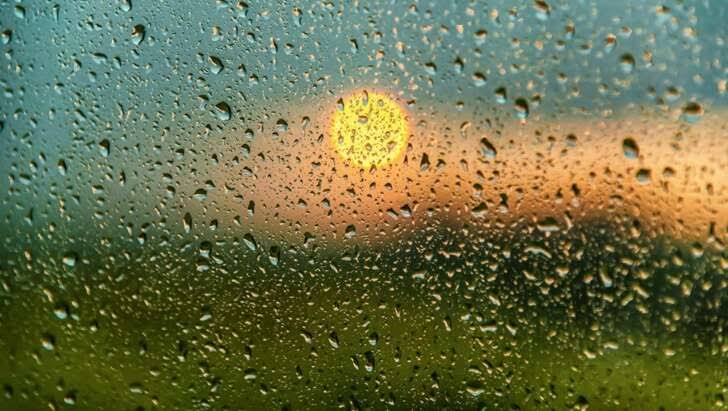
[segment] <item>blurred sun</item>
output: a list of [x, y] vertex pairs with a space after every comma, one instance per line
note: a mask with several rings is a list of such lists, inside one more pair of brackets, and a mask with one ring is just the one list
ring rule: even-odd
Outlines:
[[407, 120], [402, 109], [393, 99], [382, 93], [361, 91], [352, 94], [338, 101], [331, 126], [330, 139], [341, 158], [353, 165], [364, 168], [379, 167], [392, 163], [403, 153], [407, 143], [408, 133]]

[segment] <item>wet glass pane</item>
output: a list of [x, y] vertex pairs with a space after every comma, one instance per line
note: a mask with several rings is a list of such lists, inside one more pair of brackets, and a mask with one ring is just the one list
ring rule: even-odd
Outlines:
[[548, 409], [725, 410], [728, 393], [728, 104], [728, 3], [719, 0], [259, 1], [89, 1], [0, 0], [0, 25], [0, 410], [65, 410]]

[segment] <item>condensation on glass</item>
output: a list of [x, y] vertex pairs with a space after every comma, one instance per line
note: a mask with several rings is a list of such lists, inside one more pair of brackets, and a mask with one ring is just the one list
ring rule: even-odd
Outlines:
[[0, 410], [151, 409], [655, 409], [694, 410], [725, 409], [728, 392], [728, 100], [727, 2], [706, 0], [332, 1], [0, 1], [0, 386]]

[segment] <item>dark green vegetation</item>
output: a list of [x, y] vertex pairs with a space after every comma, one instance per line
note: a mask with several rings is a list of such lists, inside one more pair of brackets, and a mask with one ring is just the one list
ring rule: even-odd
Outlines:
[[648, 238], [637, 231], [594, 224], [557, 232], [470, 232], [452, 229], [423, 230], [431, 234], [379, 250], [355, 248], [328, 252], [281, 246], [277, 266], [260, 247], [253, 253], [242, 241], [198, 242], [180, 246], [143, 247], [113, 256], [81, 250], [76, 254], [49, 252], [50, 257], [9, 258], [2, 264], [2, 328], [0, 378], [5, 387], [2, 409], [137, 409], [327, 409], [336, 407], [386, 409], [525, 409], [585, 407], [592, 409], [718, 409], [723, 407], [728, 380], [726, 257], [713, 246], [679, 246], [667, 239]]

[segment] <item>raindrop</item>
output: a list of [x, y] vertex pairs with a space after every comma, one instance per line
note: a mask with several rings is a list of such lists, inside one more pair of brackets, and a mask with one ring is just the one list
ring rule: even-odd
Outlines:
[[69, 310], [68, 306], [64, 303], [60, 303], [56, 304], [53, 311], [56, 318], [61, 319], [59, 320], [64, 320], [68, 317], [69, 311]]
[[183, 226], [185, 233], [189, 233], [191, 231], [192, 225], [192, 219], [191, 215], [188, 211], [184, 216], [183, 219]]
[[229, 105], [225, 102], [218, 102], [214, 107], [214, 112], [217, 118], [222, 121], [226, 121], [230, 120], [231, 116], [231, 109]]
[[623, 141], [622, 146], [625, 157], [631, 159], [635, 159], [639, 157], [639, 149], [637, 144], [635, 140], [631, 138], [625, 138]]
[[668, 102], [673, 102], [677, 101], [680, 97], [681, 95], [681, 91], [676, 87], [668, 87], [665, 94], [665, 97]]
[[421, 158], [420, 165], [420, 171], [425, 171], [429, 169], [430, 165], [430, 163], [428, 155], [425, 153], [423, 153]]
[[248, 5], [245, 1], [240, 0], [236, 2], [235, 7], [235, 11], [237, 16], [240, 17], [246, 17], [247, 15], [249, 6]]
[[9, 44], [12, 39], [12, 31], [10, 30], [6, 30], [1, 33], [0, 34], [0, 42], [4, 45], [5, 45]]
[[133, 44], [138, 45], [144, 41], [145, 37], [145, 26], [141, 25], [142, 24], [138, 24], [133, 27], [131, 35], [132, 35], [132, 40]]
[[651, 171], [650, 169], [642, 168], [637, 171], [636, 176], [637, 181], [641, 184], [647, 184], [650, 182], [651, 178]]
[[274, 266], [278, 266], [278, 265], [280, 261], [280, 251], [279, 247], [275, 246], [271, 246], [269, 249], [269, 259], [270, 263]]
[[334, 331], [335, 332], [331, 332], [329, 336], [329, 344], [330, 344], [332, 348], [336, 349], [339, 348], [340, 344], [338, 336], [336, 332]]
[[482, 138], [480, 141], [482, 154], [488, 159], [493, 159], [497, 156], [497, 151], [490, 141], [486, 138]]
[[197, 189], [193, 195], [193, 198], [199, 201], [203, 201], [207, 199], [207, 192], [205, 189], [201, 188], [199, 189]]
[[51, 351], [55, 349], [55, 339], [53, 335], [45, 333], [41, 338], [41, 346], [46, 350]]
[[23, 19], [25, 18], [26, 12], [25, 8], [24, 7], [20, 5], [16, 5], [14, 9], [14, 13], [16, 17]]
[[698, 103], [694, 102], [689, 102], [683, 107], [682, 111], [682, 115], [684, 120], [689, 123], [694, 123], [698, 122], [703, 115], [704, 111], [703, 107]]
[[68, 267], [73, 267], [75, 266], [77, 262], [78, 256], [75, 252], [70, 251], [70, 252], [65, 253], [62, 259], [63, 264], [67, 266]]
[[635, 61], [634, 57], [630, 54], [626, 53], [627, 54], [623, 54], [620, 58], [620, 68], [623, 73], [627, 74], [631, 73], [634, 69], [635, 65]]
[[65, 176], [67, 172], [67, 165], [64, 159], [60, 159], [57, 164], [58, 170], [61, 175]]
[[348, 239], [350, 239], [356, 236], [357, 233], [356, 228], [354, 225], [348, 225], [345, 230], [345, 237]]
[[70, 405], [75, 405], [76, 403], [76, 392], [77, 391], [73, 390], [66, 393], [63, 400], [65, 404]]
[[245, 244], [248, 249], [254, 252], [257, 250], [257, 244], [254, 238], [250, 233], [245, 233], [242, 239], [244, 244]]
[[217, 57], [213, 56], [209, 56], [208, 58], [208, 62], [210, 66], [210, 71], [214, 74], [219, 74], [224, 68], [224, 66], [221, 60]]
[[121, 7], [122, 11], [127, 12], [131, 11], [132, 7], [132, 3], [131, 0], [121, 0]]
[[107, 139], [103, 139], [99, 144], [100, 155], [101, 153], [102, 157], [108, 157], [110, 152], [110, 141]]
[[610, 53], [613, 50], [617, 43], [617, 37], [613, 34], [610, 33], [605, 37], [604, 42], [604, 49], [606, 53]]
[[288, 123], [283, 119], [279, 119], [276, 124], [276, 131], [280, 133], [286, 132], [288, 129]]
[[517, 118], [524, 120], [529, 116], [529, 107], [527, 101], [523, 98], [518, 98], [515, 102], [514, 107], [516, 114]]
[[498, 104], [505, 104], [507, 100], [507, 92], [505, 87], [501, 87], [497, 89], [496, 89], [494, 95], [495, 93], [495, 99]]
[[481, 395], [485, 392], [483, 385], [480, 381], [472, 381], [468, 383], [467, 384], [466, 389], [468, 393], [474, 397], [477, 397]]
[[473, 74], [473, 81], [476, 87], [481, 87], [485, 85], [486, 83], [486, 76], [479, 72], [477, 72]]
[[364, 355], [366, 360], [365, 365], [365, 369], [367, 372], [371, 372], [374, 370], [375, 366], [375, 358], [373, 352], [369, 351], [366, 351]]
[[550, 5], [546, 1], [540, 0], [534, 0], [534, 7], [536, 10], [536, 15], [538, 19], [542, 20], [546, 20], [550, 16], [551, 10]]
[[434, 62], [430, 62], [425, 64], [425, 72], [430, 75], [435, 75], [437, 72], [437, 67]]

